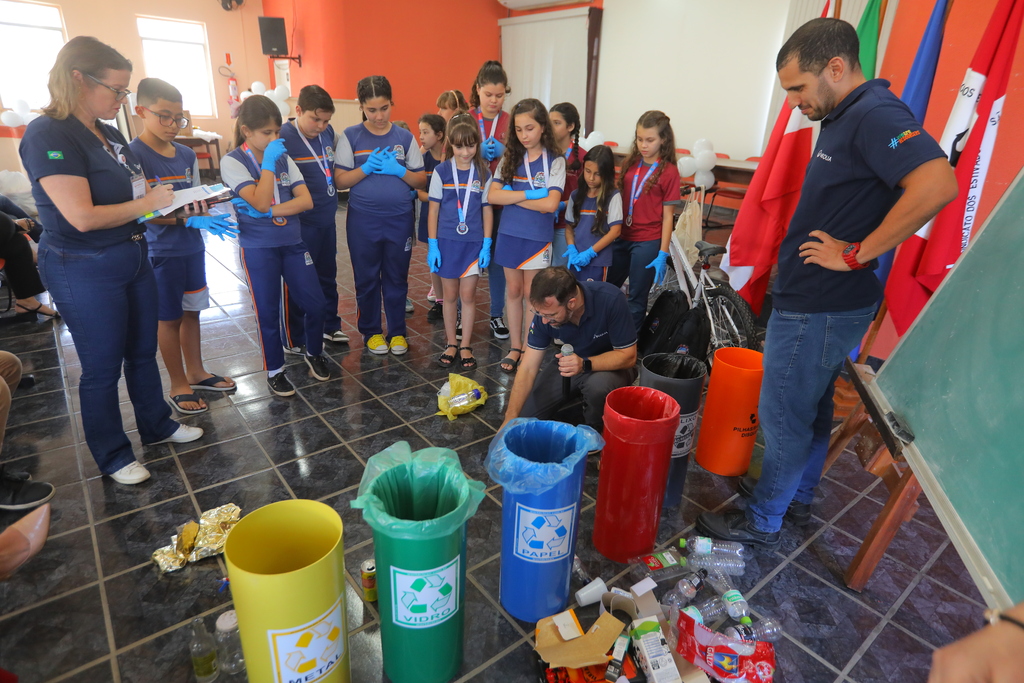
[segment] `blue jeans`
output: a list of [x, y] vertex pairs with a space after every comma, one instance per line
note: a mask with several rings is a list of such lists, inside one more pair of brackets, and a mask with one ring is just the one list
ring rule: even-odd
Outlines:
[[764, 372], [759, 402], [759, 419], [766, 443], [761, 475], [747, 511], [748, 518], [760, 531], [773, 532], [781, 528], [783, 517], [792, 501], [810, 504], [820, 480], [832, 426], [834, 385], [846, 357], [862, 339], [875, 316], [876, 305], [852, 311], [825, 313], [801, 313], [774, 309], [769, 320], [763, 359]]
[[622, 286], [628, 275], [629, 283], [628, 305], [635, 325], [638, 331], [646, 315], [648, 297], [654, 281], [655, 269], [645, 267], [656, 258], [660, 250], [660, 240], [634, 242], [619, 239], [613, 243], [613, 261], [606, 280], [618, 287]]
[[566, 252], [568, 246], [564, 228], [560, 229], [555, 229], [552, 242], [552, 249], [551, 266], [567, 266], [569, 260], [562, 255]]
[[48, 246], [44, 235], [38, 253], [38, 265], [44, 282], [71, 333], [82, 367], [79, 391], [83, 425], [87, 444], [101, 472], [110, 474], [135, 461], [136, 457], [122, 426], [117, 385], [123, 369], [142, 443], [158, 442], [172, 435], [179, 426], [171, 417], [171, 410], [164, 398], [156, 359], [157, 343], [157, 288], [145, 240], [124, 242], [98, 249], [56, 249]]

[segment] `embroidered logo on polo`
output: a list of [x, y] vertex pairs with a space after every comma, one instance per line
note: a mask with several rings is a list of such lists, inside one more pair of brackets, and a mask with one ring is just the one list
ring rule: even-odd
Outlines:
[[830, 155], [826, 155], [823, 151], [819, 150], [815, 156], [827, 162], [831, 162], [832, 161], [832, 157]]
[[283, 185], [290, 185], [290, 178], [287, 172], [282, 172], [279, 177], [279, 182]]
[[403, 146], [399, 144], [394, 146], [393, 151], [394, 151], [396, 160], [405, 160], [406, 156], [405, 151]]
[[331, 145], [326, 147], [325, 155], [328, 161], [333, 163], [335, 159], [335, 153]]
[[52, 160], [64, 160], [63, 151], [47, 151], [47, 159]]
[[542, 188], [546, 187], [545, 175], [543, 171], [539, 171], [534, 175], [533, 182], [533, 186], [536, 188]]
[[192, 169], [188, 168], [185, 172], [185, 179], [187, 186], [191, 187], [193, 178]]
[[920, 135], [921, 131], [920, 130], [914, 131], [907, 130], [892, 138], [888, 144], [889, 149], [895, 149], [908, 140]]
[[481, 192], [481, 184], [479, 180], [474, 180], [471, 187], [471, 191], [474, 192]]

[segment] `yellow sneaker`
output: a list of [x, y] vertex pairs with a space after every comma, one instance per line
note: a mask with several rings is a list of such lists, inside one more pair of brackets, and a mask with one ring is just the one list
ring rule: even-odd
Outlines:
[[392, 338], [390, 345], [390, 350], [393, 355], [402, 355], [408, 352], [408, 346], [405, 336], [397, 335]]
[[370, 353], [377, 355], [386, 355], [388, 352], [388, 345], [381, 333], [373, 336], [367, 341], [366, 346]]

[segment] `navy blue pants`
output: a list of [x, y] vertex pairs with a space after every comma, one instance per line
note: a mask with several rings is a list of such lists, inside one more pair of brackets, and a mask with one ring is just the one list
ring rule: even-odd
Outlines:
[[358, 329], [365, 342], [374, 335], [383, 334], [381, 311], [382, 304], [388, 327], [387, 339], [406, 335], [405, 302], [408, 295], [408, 277], [411, 258], [414, 221], [412, 213], [389, 217], [368, 214], [350, 206], [347, 213], [347, 241], [350, 252], [358, 307]]
[[82, 367], [79, 394], [86, 441], [101, 473], [110, 474], [137, 460], [132, 447], [124, 431], [119, 406], [118, 382], [123, 371], [142, 443], [151, 443], [165, 439], [175, 432], [179, 425], [171, 419], [171, 410], [163, 395], [157, 360], [157, 288], [145, 240], [123, 242], [107, 247], [87, 249], [59, 249], [49, 246], [44, 235], [38, 253], [38, 263], [42, 278], [72, 336]]
[[628, 305], [638, 331], [646, 315], [649, 294], [654, 282], [655, 270], [647, 267], [657, 256], [660, 250], [660, 240], [634, 242], [619, 239], [613, 243], [613, 262], [607, 274], [607, 281], [617, 287], [621, 287], [628, 277], [629, 283]]
[[[337, 233], [333, 218], [328, 224], [301, 224], [301, 237], [308, 250], [314, 266], [325, 301], [324, 333], [329, 334], [341, 329], [341, 319], [338, 313], [339, 299], [337, 285]], [[301, 308], [290, 292], [286, 282], [285, 287], [285, 316], [283, 316], [282, 335], [286, 346], [296, 346], [304, 343], [304, 316]]]
[[305, 344], [307, 355], [317, 356], [323, 352], [324, 299], [313, 263], [304, 244], [299, 244], [280, 247], [250, 247], [241, 249], [241, 258], [248, 282], [258, 323], [265, 370], [276, 370], [284, 366], [284, 355], [280, 330], [282, 291], [282, 277], [294, 300], [304, 313]]

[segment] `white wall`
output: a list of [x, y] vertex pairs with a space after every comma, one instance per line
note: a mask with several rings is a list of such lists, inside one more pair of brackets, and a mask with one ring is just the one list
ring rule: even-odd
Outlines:
[[605, 0], [602, 34], [595, 126], [607, 139], [626, 145], [632, 141], [637, 118], [647, 109], [661, 109], [670, 116], [679, 147], [689, 149], [697, 138], [711, 139], [716, 150], [740, 159], [760, 155], [770, 99], [776, 84], [774, 64], [787, 18], [791, 0]]

